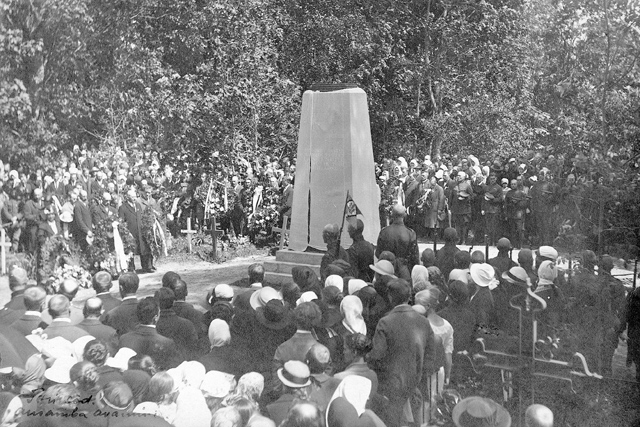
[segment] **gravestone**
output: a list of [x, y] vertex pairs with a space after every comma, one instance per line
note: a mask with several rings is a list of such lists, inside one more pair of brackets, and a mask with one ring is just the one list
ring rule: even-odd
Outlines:
[[[324, 225], [331, 223], [342, 224], [347, 191], [363, 214], [358, 216], [364, 223], [364, 238], [375, 244], [380, 230], [379, 211], [379, 191], [376, 183], [367, 99], [363, 89], [353, 88], [334, 90], [324, 84], [321, 91], [306, 91], [303, 96], [298, 142], [293, 203], [288, 249], [276, 253], [276, 263], [265, 263], [265, 270], [274, 274], [267, 274], [267, 280], [279, 281], [290, 280], [290, 269], [296, 265], [310, 265], [317, 271], [321, 257], [310, 252], [326, 251], [322, 236]], [[345, 224], [341, 238], [342, 247], [348, 247], [351, 243]]]

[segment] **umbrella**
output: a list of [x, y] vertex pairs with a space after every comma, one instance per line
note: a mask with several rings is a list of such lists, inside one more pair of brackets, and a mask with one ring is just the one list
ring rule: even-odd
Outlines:
[[32, 355], [38, 352], [36, 348], [18, 331], [8, 326], [0, 326], [0, 354], [1, 358], [0, 363], [0, 369], [14, 367], [24, 368], [26, 360]]

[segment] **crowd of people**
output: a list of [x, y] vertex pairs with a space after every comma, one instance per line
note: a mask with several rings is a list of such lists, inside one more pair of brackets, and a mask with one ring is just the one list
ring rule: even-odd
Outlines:
[[572, 157], [537, 154], [519, 159], [511, 158], [507, 160], [498, 157], [481, 161], [473, 155], [465, 157], [455, 156], [434, 162], [426, 155], [423, 160], [400, 157], [396, 160], [385, 160], [377, 170], [381, 192], [380, 218], [384, 227], [393, 205], [401, 202], [409, 211], [409, 223], [419, 234], [441, 240], [442, 230], [447, 227], [456, 227], [461, 243], [471, 244], [486, 243], [494, 245], [501, 236], [509, 237], [516, 247], [550, 245], [560, 233], [569, 231], [578, 234], [593, 235], [598, 219], [598, 207], [604, 193], [604, 176], [589, 170], [584, 154]]
[[[0, 164], [0, 217], [12, 250], [35, 254], [48, 237], [59, 234], [74, 240], [83, 249], [90, 245], [100, 222], [109, 219], [125, 220], [135, 243], [135, 253], [144, 255], [143, 271], [153, 270], [153, 261], [148, 256], [158, 253], [155, 242], [163, 240], [162, 232], [165, 228], [176, 238], [187, 226], [188, 218], [194, 230], [211, 229], [212, 218], [216, 219], [218, 227], [235, 236], [247, 235], [254, 243], [258, 235], [270, 236], [272, 227], [281, 223], [284, 214], [290, 216], [294, 191], [295, 161], [285, 158], [273, 161], [268, 155], [251, 158], [214, 158], [211, 169], [206, 172], [201, 166], [181, 163], [178, 159], [164, 159], [158, 153], [132, 149], [101, 150], [76, 146], [70, 151], [61, 151], [45, 159]], [[474, 155], [445, 157], [433, 161], [426, 155], [423, 160], [385, 159], [375, 166], [379, 189], [381, 225], [386, 227], [392, 207], [399, 203], [407, 208], [409, 225], [422, 237], [442, 240], [442, 231], [449, 226], [456, 228], [461, 243], [495, 245], [499, 236], [509, 237], [516, 247], [550, 245], [559, 234], [568, 231], [593, 236], [598, 219], [599, 195], [604, 192], [603, 177], [593, 173], [587, 168], [584, 156], [568, 157], [538, 154], [521, 159], [485, 159], [481, 162]], [[151, 221], [142, 220], [144, 215], [151, 217]]]
[[[449, 227], [443, 231], [444, 246], [436, 252], [429, 248], [419, 254], [416, 233], [405, 225], [406, 208], [398, 204], [391, 211], [391, 224], [381, 231], [376, 246], [362, 238], [363, 224], [359, 219], [349, 221], [349, 233], [355, 243], [347, 251], [340, 247], [338, 226], [329, 223], [322, 234], [327, 245], [318, 276], [311, 267], [293, 267], [291, 282], [277, 286], [265, 282], [263, 265], [255, 263], [248, 268], [248, 289], [242, 290], [220, 283], [206, 294], [206, 311], [187, 303], [188, 285], [176, 272], [165, 273], [153, 296], [139, 299], [139, 277], [132, 271], [118, 277], [118, 298], [111, 292], [112, 278], [105, 270], [94, 275], [92, 281], [95, 296], [79, 301], [79, 282], [67, 278], [54, 296], [30, 282], [26, 271], [15, 266], [10, 273], [11, 300], [0, 312], [0, 337], [12, 344], [1, 348], [0, 426], [235, 426], [329, 426], [418, 426], [435, 421], [437, 399], [463, 375], [454, 356], [466, 350], [472, 352], [476, 338], [527, 336], [531, 330], [519, 331], [510, 306], [531, 291], [546, 309], [539, 317], [539, 334], [550, 335], [561, 322], [577, 323], [585, 331], [582, 349], [592, 370], [606, 372], [621, 334], [628, 336], [630, 361], [639, 366], [639, 294], [636, 289], [626, 298], [624, 286], [611, 275], [612, 258], [584, 252], [580, 272], [569, 279], [555, 264], [559, 253], [551, 246], [520, 250], [517, 263], [510, 258], [511, 241], [500, 237], [497, 257], [486, 260], [483, 252], [459, 251], [457, 229]], [[450, 415], [455, 426], [511, 426], [511, 414], [494, 400], [471, 396], [456, 402]], [[537, 404], [527, 410], [527, 426], [552, 426], [554, 414], [546, 407]], [[17, 361], [9, 362], [11, 348], [19, 355]]]

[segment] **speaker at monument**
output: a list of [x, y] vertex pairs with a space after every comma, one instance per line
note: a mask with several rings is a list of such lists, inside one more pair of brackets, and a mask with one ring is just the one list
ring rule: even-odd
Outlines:
[[[366, 93], [357, 87], [333, 91], [306, 91], [303, 97], [298, 144], [289, 249], [296, 251], [304, 251], [308, 249], [326, 250], [322, 237], [322, 228], [329, 223], [341, 224], [343, 218], [347, 191], [363, 214], [357, 216], [365, 223], [364, 236], [366, 240], [375, 243], [380, 230], [379, 211], [379, 192], [376, 182]], [[342, 236], [342, 246], [349, 246], [351, 242], [345, 225]]]

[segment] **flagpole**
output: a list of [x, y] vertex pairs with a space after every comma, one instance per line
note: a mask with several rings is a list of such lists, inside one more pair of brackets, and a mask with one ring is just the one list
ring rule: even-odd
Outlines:
[[336, 252], [335, 256], [336, 256], [337, 259], [339, 256], [339, 251], [341, 243], [341, 238], [343, 230], [345, 219], [347, 206], [349, 198], [349, 190], [347, 190], [347, 192], [343, 210], [342, 220], [339, 232], [338, 237]]

